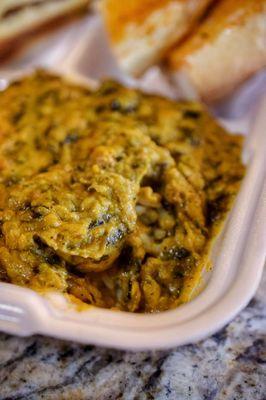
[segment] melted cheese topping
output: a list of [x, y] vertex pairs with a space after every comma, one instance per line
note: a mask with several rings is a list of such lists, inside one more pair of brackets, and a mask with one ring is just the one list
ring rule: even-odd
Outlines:
[[0, 279], [41, 291], [55, 289], [87, 304], [136, 312], [155, 312], [175, 307], [190, 298], [202, 268], [206, 265], [210, 244], [226, 214], [238, 189], [244, 170], [241, 161], [241, 137], [227, 134], [207, 113], [201, 104], [190, 102], [174, 102], [160, 97], [147, 95], [135, 90], [125, 88], [114, 82], [106, 82], [95, 92], [71, 85], [54, 76], [41, 72], [13, 84], [0, 94]]

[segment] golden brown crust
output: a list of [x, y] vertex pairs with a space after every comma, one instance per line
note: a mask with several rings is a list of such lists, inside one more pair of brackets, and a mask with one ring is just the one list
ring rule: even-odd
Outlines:
[[117, 2], [117, 0], [108, 0], [103, 2], [103, 6], [102, 8], [109, 32], [111, 38], [114, 42], [118, 42], [123, 39], [123, 34], [126, 27], [129, 23], [134, 22], [138, 24], [143, 23], [148, 16], [153, 12], [157, 10], [165, 7], [171, 0], [146, 0], [142, 1], [134, 0], [130, 0], [126, 2]]

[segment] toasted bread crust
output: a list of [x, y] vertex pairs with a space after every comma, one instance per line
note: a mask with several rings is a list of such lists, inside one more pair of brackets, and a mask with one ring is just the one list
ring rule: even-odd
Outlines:
[[[88, 7], [90, 0], [81, 0], [60, 9], [55, 12], [50, 12], [49, 15], [44, 15], [35, 19], [33, 18], [26, 24], [20, 24], [19, 19], [19, 15], [16, 16], [18, 20], [16, 25], [16, 29], [9, 31], [8, 34], [0, 29], [0, 61], [4, 61], [14, 54], [19, 48], [30, 40], [48, 32], [63, 24], [72, 20], [85, 11]], [[35, 9], [38, 13], [39, 10]]]
[[219, 4], [215, 6], [199, 28], [180, 46], [171, 52], [167, 59], [167, 63], [173, 75], [180, 71], [184, 72], [188, 77], [197, 90], [200, 96], [208, 101], [217, 100], [227, 94], [244, 80], [259, 69], [266, 66], [266, 0], [259, 0], [255, 2], [251, 0], [238, 0], [233, 2], [230, 0], [222, 0]]
[[105, 0], [102, 4], [101, 9], [114, 51], [121, 66], [125, 71], [133, 75], [138, 75], [155, 62], [159, 60], [175, 42], [179, 40], [192, 29], [195, 23], [212, 0], [189, 0], [185, 1], [181, 0], [132, 0], [125, 3], [114, 0]]

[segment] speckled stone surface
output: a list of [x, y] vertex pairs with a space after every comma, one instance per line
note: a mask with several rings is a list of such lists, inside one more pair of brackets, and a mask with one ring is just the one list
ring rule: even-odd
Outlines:
[[60, 400], [97, 400], [118, 399], [135, 400], [139, 399], [198, 400], [266, 400], [266, 274], [255, 297], [241, 314], [224, 329], [211, 337], [195, 345], [189, 345], [166, 351], [132, 353], [81, 345], [38, 336], [19, 338], [0, 333], [0, 400], [33, 400], [37, 399]]

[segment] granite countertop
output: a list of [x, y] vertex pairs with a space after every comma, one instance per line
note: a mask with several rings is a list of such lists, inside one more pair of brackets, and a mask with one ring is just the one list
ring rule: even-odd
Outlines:
[[0, 333], [0, 400], [28, 399], [71, 400], [143, 399], [194, 400], [266, 400], [266, 272], [264, 278], [256, 295], [243, 312], [221, 331], [209, 338], [197, 344], [184, 346], [164, 351], [134, 353], [105, 349], [87, 345], [82, 345], [39, 336], [20, 338]]

